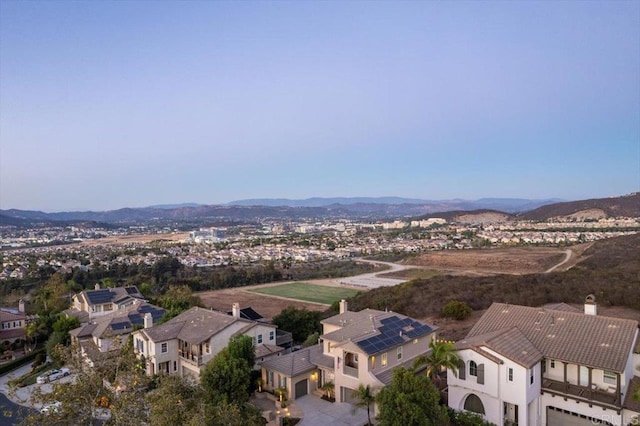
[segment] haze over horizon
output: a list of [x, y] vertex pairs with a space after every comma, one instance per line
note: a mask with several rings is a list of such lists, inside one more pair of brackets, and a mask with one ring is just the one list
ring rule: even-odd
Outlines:
[[188, 202], [219, 204], [250, 198], [370, 197], [391, 196], [437, 200], [495, 198], [563, 199], [572, 200], [618, 196], [640, 191], [640, 2], [618, 0], [557, 2], [174, 2], [36, 2], [1, 1], [0, 6], [0, 208], [52, 211], [102, 210]]

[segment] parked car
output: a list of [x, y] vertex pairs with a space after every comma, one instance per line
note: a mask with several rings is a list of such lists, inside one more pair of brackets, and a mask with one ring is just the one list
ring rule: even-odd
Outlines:
[[62, 377], [66, 377], [70, 374], [70, 370], [67, 368], [63, 368], [59, 369], [53, 370], [47, 372], [42, 375], [37, 377], [37, 383], [40, 384], [48, 383], [56, 380]]
[[56, 402], [44, 404], [40, 411], [43, 414], [48, 414], [60, 412], [61, 402], [57, 401]]

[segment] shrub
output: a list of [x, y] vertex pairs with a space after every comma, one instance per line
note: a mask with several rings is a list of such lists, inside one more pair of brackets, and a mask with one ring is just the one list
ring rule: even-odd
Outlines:
[[472, 308], [464, 302], [453, 300], [445, 305], [442, 309], [442, 316], [449, 318], [453, 318], [457, 320], [463, 320], [469, 317], [472, 312]]

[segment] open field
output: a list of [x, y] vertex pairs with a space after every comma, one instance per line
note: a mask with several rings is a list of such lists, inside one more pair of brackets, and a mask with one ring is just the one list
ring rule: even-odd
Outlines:
[[275, 286], [256, 288], [248, 291], [273, 296], [282, 297], [290, 299], [296, 299], [304, 301], [329, 305], [336, 301], [354, 296], [359, 292], [349, 288], [333, 287], [306, 283], [304, 282], [293, 282], [295, 283], [283, 284]]
[[305, 308], [309, 310], [323, 312], [329, 307], [324, 304], [305, 302], [298, 300], [288, 300], [278, 297], [270, 296], [263, 294], [255, 293], [239, 288], [229, 289], [208, 291], [197, 293], [205, 307], [227, 312], [231, 311], [233, 303], [239, 303], [241, 308], [251, 307], [267, 319], [270, 320], [288, 306], [294, 306], [297, 308]]
[[[497, 248], [471, 250], [428, 252], [407, 260], [403, 264], [454, 273], [477, 274], [485, 275], [490, 274], [517, 274], [540, 273], [544, 272], [566, 259], [568, 254], [570, 259], [576, 251], [576, 245], [570, 248], [528, 247]], [[563, 269], [570, 267], [574, 262], [568, 262], [563, 265]], [[408, 278], [410, 274], [402, 276]]]
[[127, 235], [121, 236], [107, 237], [98, 239], [88, 240], [78, 243], [78, 245], [85, 246], [90, 246], [114, 244], [141, 243], [146, 243], [159, 240], [166, 241], [184, 241], [189, 237], [189, 233], [157, 233], [153, 234]]

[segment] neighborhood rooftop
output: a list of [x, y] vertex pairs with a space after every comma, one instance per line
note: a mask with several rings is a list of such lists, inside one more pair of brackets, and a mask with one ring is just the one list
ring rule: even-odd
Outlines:
[[427, 335], [433, 332], [434, 328], [401, 314], [370, 309], [366, 309], [358, 312], [347, 311], [323, 321], [324, 324], [335, 325], [342, 327], [338, 330], [323, 335], [324, 339], [340, 342], [350, 340], [366, 353], [370, 355], [384, 352], [407, 341]]
[[[542, 355], [547, 358], [618, 372], [623, 372], [629, 355], [634, 345], [638, 322], [633, 320], [615, 318], [579, 313], [566, 309], [558, 310], [530, 307], [500, 303], [494, 303], [470, 331], [466, 338], [458, 343], [459, 347], [470, 346], [483, 340], [484, 344], [497, 352], [513, 358], [523, 365], [529, 365]], [[504, 338], [506, 334], [513, 339], [513, 343]]]

